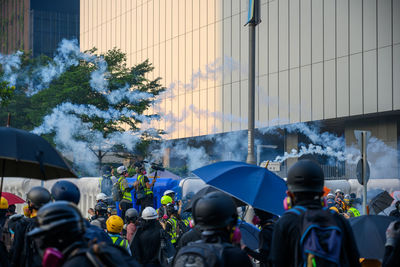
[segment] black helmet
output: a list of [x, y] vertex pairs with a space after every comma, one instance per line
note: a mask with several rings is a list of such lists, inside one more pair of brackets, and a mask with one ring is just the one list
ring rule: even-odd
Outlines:
[[136, 221], [138, 219], [139, 215], [138, 211], [134, 208], [128, 208], [130, 209], [126, 210], [125, 214], [125, 218], [127, 222], [134, 221]]
[[28, 236], [35, 238], [38, 242], [39, 248], [55, 247], [61, 250], [74, 242], [78, 241], [85, 234], [85, 224], [80, 212], [76, 205], [70, 202], [64, 201], [55, 201], [57, 202], [45, 204], [37, 213], [38, 226], [28, 233]]
[[107, 212], [107, 206], [106, 204], [102, 202], [98, 202], [95, 206], [95, 211], [96, 211], [101, 215], [105, 215]]
[[104, 165], [101, 170], [102, 170], [102, 174], [104, 175], [108, 175], [111, 174], [111, 167], [107, 165]]
[[288, 190], [292, 192], [314, 192], [318, 193], [323, 192], [324, 182], [324, 174], [322, 169], [316, 162], [309, 160], [301, 160], [297, 162], [289, 169], [287, 177], [287, 182]]
[[77, 205], [78, 205], [80, 198], [80, 192], [78, 187], [73, 183], [69, 181], [63, 180], [56, 182], [53, 186], [51, 190], [51, 194], [54, 200], [58, 201], [63, 200], [75, 203]]
[[37, 210], [45, 204], [46, 204], [51, 201], [51, 195], [49, 191], [45, 188], [40, 186], [37, 186], [30, 189], [27, 195], [27, 200], [28, 204], [31, 204], [33, 208]]
[[229, 196], [224, 193], [215, 191], [217, 192], [211, 192], [200, 198], [193, 203], [193, 216], [195, 224], [199, 226], [203, 230], [213, 230], [223, 228], [230, 224], [235, 225], [237, 221], [237, 213], [235, 204], [230, 196]]
[[168, 203], [166, 206], [166, 210], [168, 215], [175, 214], [177, 213], [177, 211], [174, 204], [172, 203]]

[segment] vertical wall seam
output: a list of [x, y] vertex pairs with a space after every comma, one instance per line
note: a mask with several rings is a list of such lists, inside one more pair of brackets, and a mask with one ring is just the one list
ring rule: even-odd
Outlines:
[[365, 114], [365, 109], [364, 104], [365, 100], [365, 96], [364, 89], [365, 91], [364, 80], [364, 0], [362, 0], [361, 3], [361, 52], [362, 66], [361, 70], [362, 76], [362, 86], [361, 84], [362, 92], [362, 114]]

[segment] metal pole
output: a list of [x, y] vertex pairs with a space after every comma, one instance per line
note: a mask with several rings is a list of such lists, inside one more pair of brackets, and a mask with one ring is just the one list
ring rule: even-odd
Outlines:
[[366, 149], [367, 143], [367, 136], [366, 131], [362, 131], [361, 133], [362, 143], [362, 169], [363, 189], [363, 200], [362, 207], [364, 216], [365, 215], [367, 215], [367, 180], [366, 176], [367, 172], [367, 147]]
[[255, 164], [254, 141], [255, 119], [255, 31], [256, 23], [250, 23], [249, 26], [249, 86], [248, 91], [249, 89], [248, 115], [248, 153], [247, 157], [246, 162], [250, 164]]

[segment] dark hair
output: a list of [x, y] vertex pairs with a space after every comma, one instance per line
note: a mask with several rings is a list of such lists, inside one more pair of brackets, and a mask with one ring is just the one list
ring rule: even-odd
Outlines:
[[15, 213], [16, 207], [16, 205], [15, 204], [11, 204], [10, 206], [9, 204], [8, 211], [8, 212], [13, 213]]

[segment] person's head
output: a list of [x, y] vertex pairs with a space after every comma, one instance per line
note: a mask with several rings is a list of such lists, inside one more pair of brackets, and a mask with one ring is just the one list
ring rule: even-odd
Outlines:
[[112, 234], [117, 234], [121, 233], [124, 224], [122, 218], [116, 215], [113, 215], [109, 217], [106, 222], [107, 232], [111, 233]]
[[336, 189], [335, 194], [336, 197], [340, 197], [343, 198], [344, 196], [344, 194], [342, 190], [340, 189]]
[[292, 199], [293, 202], [299, 202], [303, 201], [308, 200], [320, 199], [323, 194], [324, 182], [324, 174], [322, 169], [316, 162], [309, 160], [299, 160], [289, 169], [287, 177], [288, 196]]
[[276, 216], [273, 214], [266, 211], [265, 211], [255, 208], [254, 211], [256, 216], [260, 219], [260, 223], [263, 224], [264, 224], [273, 220]]
[[51, 194], [54, 200], [57, 201], [63, 200], [65, 201], [72, 202], [77, 205], [79, 204], [80, 198], [80, 191], [78, 187], [73, 183], [69, 181], [65, 180], [61, 180], [56, 182], [51, 189]]
[[55, 201], [57, 202], [47, 204], [41, 207], [37, 214], [38, 226], [28, 233], [28, 236], [34, 238], [37, 244], [40, 249], [52, 248], [56, 248], [61, 251], [63, 250], [75, 242], [83, 240], [83, 236], [85, 232], [85, 223], [79, 210], [74, 203], [64, 201]]
[[111, 167], [108, 165], [104, 165], [103, 167], [102, 165], [101, 173], [102, 171], [102, 175], [110, 175], [111, 173]]
[[106, 196], [104, 193], [100, 193], [96, 195], [96, 202], [105, 202], [107, 198], [107, 194]]
[[347, 207], [350, 207], [352, 203], [351, 204], [352, 200], [351, 202], [351, 196], [348, 194], [347, 193], [344, 197], [343, 201]]
[[173, 216], [177, 215], [178, 211], [176, 209], [174, 204], [172, 203], [170, 203], [166, 205], [166, 209], [168, 217], [172, 217], [170, 216], [175, 215]]
[[8, 204], [8, 200], [6, 198], [2, 197], [1, 196], [0, 203], [0, 217], [1, 217], [5, 216], [8, 211], [9, 206]]
[[138, 211], [134, 208], [129, 208], [125, 213], [125, 217], [126, 223], [135, 223], [137, 220], [139, 216], [139, 215]]
[[7, 214], [8, 212], [8, 215], [12, 216], [10, 215], [16, 214], [16, 206], [15, 204], [11, 204], [10, 206], [9, 204], [8, 210]]
[[193, 203], [192, 213], [195, 224], [203, 231], [214, 231], [223, 232], [228, 234], [232, 233], [237, 222], [237, 216], [238, 218], [236, 207], [231, 197], [221, 192], [215, 192], [209, 193], [198, 199]]
[[173, 203], [173, 199], [169, 196], [168, 195], [164, 195], [163, 198], [162, 196], [160, 201], [163, 206], [165, 206], [171, 203]]
[[50, 202], [51, 202], [51, 195], [49, 191], [45, 188], [40, 186], [36, 186], [36, 187], [31, 188], [27, 194], [27, 199], [26, 199], [30, 211], [35, 211], [39, 210], [42, 206]]
[[325, 198], [330, 199], [335, 199], [335, 195], [332, 193], [328, 193], [327, 197]]
[[158, 215], [155, 209], [151, 207], [146, 207], [143, 211], [141, 216], [143, 220], [148, 221], [152, 221], [158, 219]]
[[175, 198], [176, 192], [175, 192], [172, 190], [166, 190], [163, 195], [166, 196], [172, 197], [171, 198], [173, 201]]
[[117, 169], [117, 173], [122, 176], [126, 176], [128, 173], [126, 168], [123, 164], [121, 167], [120, 165]]
[[100, 202], [95, 205], [95, 212], [97, 216], [106, 216], [107, 212], [107, 205], [105, 204], [106, 203]]

